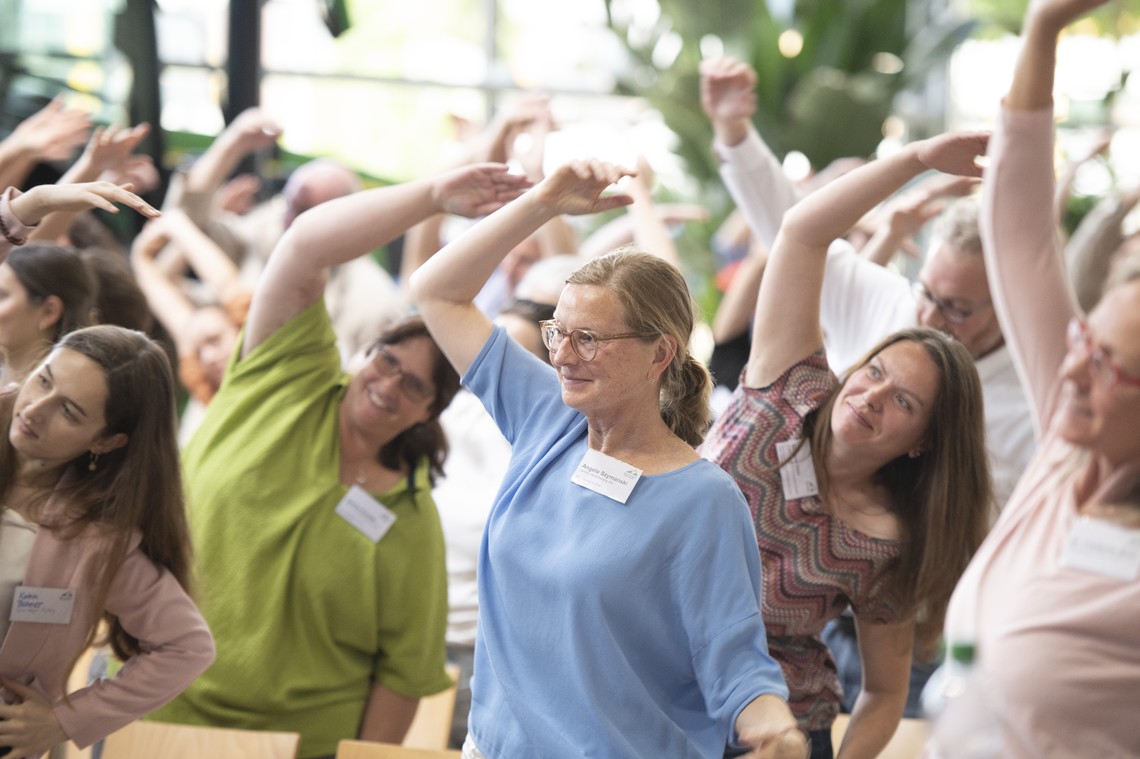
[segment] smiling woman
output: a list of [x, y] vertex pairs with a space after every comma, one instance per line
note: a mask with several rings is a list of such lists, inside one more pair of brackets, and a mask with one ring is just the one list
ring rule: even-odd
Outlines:
[[[83, 748], [168, 701], [210, 664], [215, 653], [210, 633], [188, 593], [190, 551], [174, 432], [175, 402], [173, 374], [163, 350], [139, 332], [102, 325], [68, 333], [15, 391], [0, 395], [0, 483], [0, 608], [15, 610], [0, 621], [0, 752], [16, 759], [38, 756], [68, 738]], [[150, 216], [158, 213], [132, 193], [108, 182], [73, 185], [41, 185], [23, 194], [11, 188], [0, 197], [1, 255], [51, 212], [96, 207], [114, 210], [116, 201]], [[109, 681], [66, 693], [67, 676], [85, 648], [91, 644], [101, 623], [108, 625], [112, 650], [127, 664]]]
[[795, 729], [779, 668], [767, 653], [758, 600], [761, 582], [759, 559], [743, 499], [731, 480], [694, 452], [708, 425], [711, 378], [689, 351], [695, 311], [684, 278], [675, 267], [648, 253], [625, 248], [591, 260], [569, 276], [550, 320], [541, 327], [551, 367], [515, 343], [472, 302], [482, 285], [511, 248], [561, 213], [591, 213], [630, 202], [626, 195], [599, 197], [609, 185], [630, 172], [599, 161], [576, 161], [561, 167], [529, 193], [478, 224], [429, 260], [411, 279], [420, 311], [440, 346], [514, 447], [506, 479], [489, 516], [477, 574], [480, 608], [465, 759], [496, 756], [716, 757], [747, 750], [749, 758], [805, 757], [805, 737]]
[[[929, 653], [938, 637], [950, 592], [983, 535], [990, 491], [982, 427], [981, 386], [970, 353], [960, 342], [931, 328], [900, 331], [880, 342], [838, 381], [827, 366], [819, 310], [828, 246], [879, 201], [927, 168], [976, 176], [975, 158], [985, 149], [986, 138], [975, 134], [944, 136], [912, 144], [900, 152], [857, 169], [812, 193], [787, 212], [769, 257], [756, 306], [750, 358], [732, 402], [713, 427], [701, 451], [734, 476], [750, 505], [765, 573], [763, 612], [771, 650], [782, 666], [791, 691], [789, 702], [801, 728], [811, 735], [813, 759], [832, 757], [831, 732], [841, 693], [831, 656], [820, 637], [824, 626], [850, 605], [854, 611], [865, 680], [839, 753], [851, 756], [877, 756], [894, 732], [903, 711], [913, 650]], [[707, 76], [739, 65], [724, 59], [705, 63]]]
[[161, 721], [301, 732], [300, 757], [331, 757], [341, 739], [357, 738], [400, 743], [421, 699], [452, 685], [443, 668], [447, 595], [443, 540], [429, 488], [447, 450], [437, 418], [458, 390], [458, 378], [417, 317], [391, 324], [375, 341], [356, 375], [345, 373], [323, 294], [329, 269], [374, 250], [433, 213], [485, 214], [518, 194], [526, 182], [499, 165], [482, 164], [429, 179], [356, 193], [324, 203], [299, 216], [276, 246], [253, 296], [244, 332], [227, 367], [225, 379], [183, 455], [202, 597], [219, 642], [219, 661], [180, 698], [154, 716]]

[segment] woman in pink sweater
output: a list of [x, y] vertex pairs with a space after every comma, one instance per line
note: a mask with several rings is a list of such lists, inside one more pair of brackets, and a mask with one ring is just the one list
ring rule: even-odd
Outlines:
[[[140, 333], [110, 325], [69, 332], [16, 390], [0, 394], [0, 564], [0, 753], [15, 759], [38, 756], [67, 738], [84, 747], [173, 698], [210, 664], [215, 654], [211, 635], [189, 594], [190, 554], [175, 433], [174, 379], [163, 349]], [[157, 213], [138, 197], [112, 184], [38, 186], [21, 195], [11, 190], [0, 197], [0, 258], [50, 211], [123, 203], [149, 215]], [[111, 648], [126, 663], [113, 678], [67, 693], [68, 674], [105, 621]]]
[[977, 642], [980, 668], [993, 686], [996, 709], [1001, 716], [1005, 757], [1124, 757], [1140, 752], [1140, 722], [1134, 717], [1140, 680], [1140, 533], [1114, 512], [1118, 490], [1140, 461], [1140, 280], [1134, 279], [1111, 289], [1087, 317], [1079, 312], [1062, 260], [1051, 205], [1054, 180], [1052, 92], [1057, 40], [1063, 27], [1105, 0], [1032, 0], [1026, 17], [1024, 46], [990, 146], [990, 165], [985, 178], [982, 229], [994, 304], [1028, 392], [1042, 444], [1000, 518], [958, 584], [948, 614], [947, 637]]

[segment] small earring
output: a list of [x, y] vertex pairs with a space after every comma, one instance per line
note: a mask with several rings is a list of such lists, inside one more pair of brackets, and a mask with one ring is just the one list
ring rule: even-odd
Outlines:
[[87, 469], [92, 472], [96, 471], [98, 461], [100, 457], [99, 453], [92, 452], [90, 455], [90, 459]]
[[908, 455], [912, 459], [918, 458], [922, 454], [922, 450], [911, 450]]

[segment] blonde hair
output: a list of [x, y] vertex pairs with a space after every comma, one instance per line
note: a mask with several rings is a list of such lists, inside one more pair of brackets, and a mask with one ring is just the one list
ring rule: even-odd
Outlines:
[[674, 358], [661, 377], [660, 400], [661, 417], [673, 432], [692, 446], [700, 445], [711, 423], [710, 399], [712, 382], [709, 372], [688, 350], [695, 319], [695, 310], [686, 281], [674, 266], [633, 246], [626, 246], [589, 261], [567, 278], [567, 284], [603, 286], [614, 292], [622, 306], [630, 331], [672, 336], [678, 346]]

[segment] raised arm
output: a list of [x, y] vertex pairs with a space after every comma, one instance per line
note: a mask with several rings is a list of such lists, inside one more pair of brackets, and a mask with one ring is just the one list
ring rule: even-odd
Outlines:
[[720, 175], [738, 207], [744, 214], [756, 239], [769, 248], [773, 244], [784, 214], [799, 198], [798, 192], [783, 172], [780, 162], [760, 137], [752, 125], [751, 119], [756, 109], [756, 73], [746, 64], [728, 56], [704, 60], [700, 65], [701, 103], [714, 129], [714, 149], [722, 162]]
[[[158, 177], [149, 156], [137, 155], [133, 152], [150, 131], [149, 124], [142, 123], [134, 127], [124, 128], [108, 127], [95, 129], [82, 154], [60, 179], [58, 184], [76, 184], [96, 181], [102, 178], [105, 172], [112, 172], [119, 176], [147, 176], [152, 173], [155, 183]], [[54, 213], [30, 235], [31, 239], [50, 241], [55, 241], [67, 233], [79, 211]], [[141, 193], [153, 189], [153, 184], [148, 187], [136, 187]]]
[[0, 187], [22, 185], [37, 162], [70, 159], [76, 149], [86, 141], [90, 128], [90, 115], [84, 111], [66, 108], [62, 96], [57, 96], [45, 107], [18, 124], [9, 136], [0, 142]]
[[324, 292], [329, 269], [383, 246], [414, 225], [437, 213], [451, 213], [471, 217], [490, 213], [519, 195], [529, 184], [525, 177], [509, 174], [506, 165], [480, 164], [451, 171], [436, 177], [354, 193], [316, 206], [300, 215], [277, 244], [258, 283], [250, 308], [243, 345], [243, 356], [247, 355], [264, 340], [317, 300]]
[[240, 291], [246, 291], [247, 287], [241, 280], [238, 268], [219, 246], [208, 236], [180, 209], [174, 209], [163, 215], [164, 227], [172, 240], [178, 247], [196, 275], [207, 285], [221, 303], [226, 303]]
[[131, 266], [136, 281], [146, 298], [151, 311], [171, 336], [181, 352], [185, 344], [185, 328], [194, 310], [194, 305], [175, 282], [156, 265], [155, 258], [170, 241], [166, 216], [147, 223], [133, 241], [130, 253]]
[[805, 197], [786, 214], [768, 261], [760, 289], [753, 328], [753, 343], [745, 378], [746, 385], [759, 388], [770, 383], [794, 363], [824, 345], [820, 323], [820, 297], [828, 247], [833, 240], [841, 236], [870, 209], [916, 175], [931, 168], [968, 177], [982, 174], [975, 160], [986, 151], [987, 136], [980, 133], [947, 134], [911, 144], [895, 154], [860, 167]]
[[1065, 329], [1068, 320], [1078, 311], [1062, 258], [1053, 211], [1054, 187], [1052, 97], [1057, 41], [1062, 28], [1106, 0], [1034, 0], [1026, 13], [1023, 42], [1010, 91], [1004, 101], [990, 151], [990, 163], [985, 175], [980, 223], [987, 268], [995, 309], [1015, 361], [1019, 364], [1032, 405], [1038, 433], [1046, 426], [1050, 411], [1048, 405], [1065, 353]]
[[582, 214], [599, 212], [627, 204], [632, 200], [626, 195], [599, 196], [609, 185], [632, 172], [606, 163], [591, 160], [572, 162], [563, 166], [520, 198], [478, 223], [424, 264], [411, 278], [412, 294], [437, 343], [461, 376], [469, 368], [491, 332], [491, 323], [473, 303], [475, 296], [508, 252], [551, 219], [560, 214]]
[[0, 261], [14, 247], [24, 244], [28, 236], [43, 219], [54, 212], [74, 212], [97, 208], [113, 213], [118, 213], [117, 203], [125, 205], [148, 217], [158, 216], [159, 212], [131, 191], [129, 185], [119, 186], [106, 181], [72, 185], [39, 185], [23, 193], [11, 186], [0, 197]]

